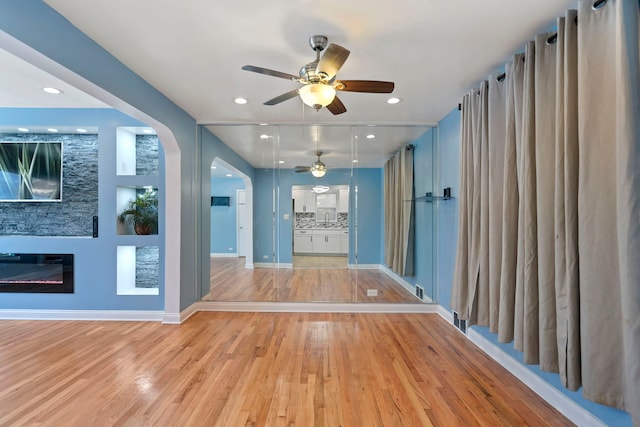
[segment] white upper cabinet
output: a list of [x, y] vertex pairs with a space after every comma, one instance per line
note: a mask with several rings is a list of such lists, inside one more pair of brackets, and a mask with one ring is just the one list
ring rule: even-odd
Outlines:
[[340, 189], [339, 191], [338, 206], [338, 212], [343, 213], [348, 213], [349, 209], [349, 190], [347, 189]]
[[316, 194], [306, 189], [292, 189], [292, 195], [294, 203], [294, 208], [296, 213], [314, 213], [316, 209]]

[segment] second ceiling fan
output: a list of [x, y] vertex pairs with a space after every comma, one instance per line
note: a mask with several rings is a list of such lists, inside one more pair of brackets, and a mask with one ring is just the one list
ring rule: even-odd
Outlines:
[[[269, 69], [250, 65], [242, 66], [243, 70], [249, 71], [290, 80], [303, 84], [301, 88], [287, 92], [264, 103], [266, 105], [275, 105], [299, 95], [305, 104], [317, 110], [325, 107], [334, 115], [345, 113], [347, 109], [336, 95], [336, 91], [375, 93], [391, 93], [394, 89], [394, 83], [386, 81], [362, 80], [336, 80], [335, 76], [348, 58], [350, 51], [339, 45], [332, 43], [327, 47], [328, 38], [319, 34], [309, 38], [310, 47], [316, 52], [316, 59], [302, 67], [299, 72], [299, 76]], [[319, 54], [326, 49], [322, 56]]]

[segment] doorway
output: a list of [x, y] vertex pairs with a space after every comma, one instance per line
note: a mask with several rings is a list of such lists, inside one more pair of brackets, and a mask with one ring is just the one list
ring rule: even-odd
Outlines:
[[348, 269], [350, 223], [349, 216], [349, 185], [316, 185], [293, 185], [291, 190], [293, 215], [292, 240], [293, 268], [309, 268], [324, 269], [329, 268]]

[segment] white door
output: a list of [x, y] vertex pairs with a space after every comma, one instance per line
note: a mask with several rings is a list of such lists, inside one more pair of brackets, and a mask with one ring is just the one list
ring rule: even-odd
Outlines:
[[247, 216], [246, 193], [244, 189], [238, 189], [236, 193], [237, 209], [237, 252], [239, 257], [246, 257], [248, 245], [246, 241], [247, 235], [246, 231], [247, 229]]

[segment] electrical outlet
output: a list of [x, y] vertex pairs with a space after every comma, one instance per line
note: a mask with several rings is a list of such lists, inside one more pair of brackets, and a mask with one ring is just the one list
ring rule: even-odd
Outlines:
[[378, 290], [374, 289], [368, 289], [367, 292], [367, 296], [378, 296]]
[[263, 257], [261, 257], [265, 260], [268, 260], [269, 258], [269, 256], [267, 255], [263, 255]]
[[228, 247], [228, 251], [233, 251], [233, 248], [232, 247]]

